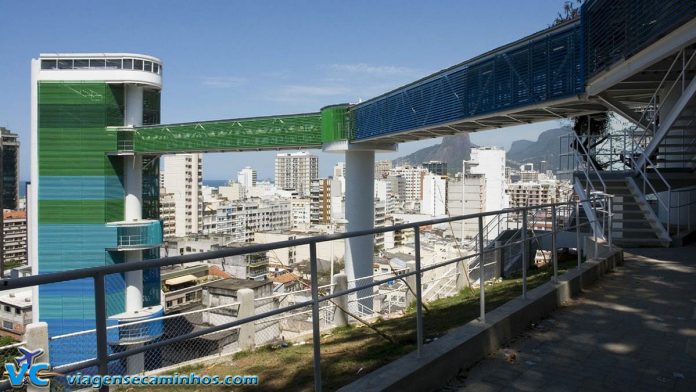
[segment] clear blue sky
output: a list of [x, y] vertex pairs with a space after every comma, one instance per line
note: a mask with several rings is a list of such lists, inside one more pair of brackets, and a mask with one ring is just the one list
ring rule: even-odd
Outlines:
[[[316, 111], [327, 104], [363, 100], [547, 27], [562, 7], [563, 0], [516, 0], [388, 1], [370, 0], [332, 1], [223, 1], [123, 0], [115, 2], [87, 1], [18, 1], [0, 0], [0, 124], [20, 133], [22, 148], [21, 178], [29, 177], [30, 101], [30, 60], [42, 52], [131, 52], [155, 55], [163, 60], [165, 70], [162, 109], [162, 123]], [[247, 153], [207, 154], [204, 158], [204, 177], [208, 179], [233, 178], [242, 166], [251, 165], [257, 169], [261, 178], [272, 177], [274, 153]], [[534, 139], [541, 130], [556, 127], [554, 122], [472, 134], [475, 144], [507, 146], [516, 139]], [[439, 141], [433, 140], [403, 144], [398, 153], [377, 157], [383, 159], [405, 154]], [[334, 163], [343, 159], [340, 155], [320, 154], [321, 175], [328, 175]]]

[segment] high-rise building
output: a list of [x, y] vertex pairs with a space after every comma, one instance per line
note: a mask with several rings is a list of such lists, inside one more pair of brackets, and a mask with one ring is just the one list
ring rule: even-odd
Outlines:
[[2, 184], [3, 188], [2, 197], [2, 209], [8, 209], [13, 210], [18, 209], [19, 197], [19, 146], [18, 135], [13, 133], [4, 127], [0, 127], [0, 131], [2, 144]]
[[238, 172], [237, 181], [240, 185], [246, 189], [250, 189], [256, 185], [257, 179], [257, 174], [256, 170], [252, 169], [251, 167], [247, 166]]
[[334, 166], [333, 171], [333, 177], [336, 178], [340, 178], [345, 177], [345, 173], [346, 169], [345, 162], [339, 162]]
[[447, 164], [446, 162], [438, 161], [431, 161], [427, 162], [423, 162], [421, 166], [430, 172], [430, 173], [438, 175], [443, 176], [447, 175]]
[[505, 176], [506, 160], [506, 155], [504, 150], [494, 147], [480, 147], [471, 150], [471, 159], [468, 161], [464, 161], [464, 172], [470, 174], [482, 174], [485, 178], [485, 211], [494, 211], [504, 209], [509, 207], [509, 199], [506, 192], [506, 180]]
[[[156, 58], [137, 54], [105, 53], [56, 54], [51, 52], [32, 60], [31, 105], [31, 194], [29, 198], [30, 257], [33, 275], [158, 258], [162, 239], [162, 230], [159, 218], [159, 162], [157, 156], [137, 154], [133, 151], [133, 127], [160, 123], [161, 62]], [[35, 291], [34, 321], [47, 322], [49, 337], [95, 328], [94, 285], [88, 280], [75, 280], [38, 287]], [[106, 279], [106, 313], [110, 324], [116, 325], [135, 319], [147, 319], [161, 316], [159, 267], [145, 270], [108, 275]], [[77, 335], [50, 343], [51, 364], [55, 366], [95, 358], [97, 353], [93, 335]], [[149, 323], [153, 327], [129, 331], [129, 337], [116, 335], [109, 343], [113, 348], [136, 341], [142, 343], [158, 338], [162, 321]], [[143, 372], [144, 355], [138, 354], [127, 358], [127, 374]]]
[[277, 154], [275, 162], [275, 184], [278, 190], [295, 190], [300, 198], [309, 197], [310, 193], [311, 181], [318, 178], [318, 157], [306, 152], [299, 152], [295, 153], [285, 153]]
[[[464, 173], [459, 175], [448, 184], [448, 198], [447, 202], [449, 215], [454, 216], [474, 214], [484, 212], [485, 208], [485, 176], [481, 174]], [[454, 235], [457, 239], [472, 238], [478, 233], [478, 221], [475, 219], [453, 221], [451, 224]]]
[[312, 181], [310, 193], [310, 224], [329, 224], [331, 221], [331, 185], [332, 179], [317, 179]]
[[202, 163], [200, 154], [180, 154], [164, 156], [164, 187], [167, 193], [173, 194], [175, 202], [175, 235], [181, 237], [191, 234], [197, 234], [200, 230], [203, 203], [202, 194]]
[[6, 269], [22, 265], [27, 263], [27, 228], [26, 211], [3, 211], [3, 262]]
[[[403, 192], [404, 200], [409, 202], [420, 201], [422, 196], [422, 178], [428, 173], [427, 169], [411, 166], [398, 166], [390, 170], [390, 176], [401, 176], [404, 180], [404, 187]], [[394, 189], [393, 185], [391, 189]], [[401, 192], [400, 188], [398, 192]]]
[[375, 179], [384, 179], [389, 175], [390, 171], [392, 168], [392, 162], [388, 160], [380, 160], [375, 163]]
[[422, 197], [420, 207], [421, 213], [433, 216], [442, 216], [446, 214], [447, 208], [447, 176], [438, 175], [430, 173], [423, 177], [422, 184]]

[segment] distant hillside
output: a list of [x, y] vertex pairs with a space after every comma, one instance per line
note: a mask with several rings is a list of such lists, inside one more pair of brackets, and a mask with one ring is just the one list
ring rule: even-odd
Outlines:
[[411, 154], [398, 158], [393, 161], [393, 165], [403, 164], [420, 165], [421, 163], [433, 160], [447, 162], [448, 166], [448, 170], [451, 174], [462, 171], [462, 161], [470, 159], [471, 148], [476, 146], [472, 145], [468, 133], [462, 133], [462, 134], [450, 136], [445, 136], [440, 144], [431, 146], [418, 150]]
[[[559, 166], [559, 137], [569, 132], [570, 128], [565, 127], [545, 131], [541, 133], [536, 141], [522, 140], [514, 141], [507, 153], [508, 164], [512, 166], [518, 166], [524, 163], [533, 163], [535, 169], [539, 169], [541, 160], [547, 162], [546, 168], [556, 171]], [[470, 159], [471, 148], [478, 147], [470, 142], [469, 134], [464, 133], [457, 135], [444, 137], [440, 144], [427, 147], [405, 156], [393, 160], [393, 165], [406, 164], [417, 165], [432, 160], [447, 162], [449, 173], [462, 172], [462, 161]]]
[[559, 155], [560, 150], [559, 140], [560, 136], [572, 131], [567, 127], [552, 129], [542, 132], [536, 141], [520, 140], [513, 142], [510, 149], [506, 154], [507, 159], [510, 164], [519, 165], [526, 163], [533, 163], [535, 169], [539, 169], [541, 161], [547, 161], [546, 168], [554, 171], [558, 170], [560, 162]]

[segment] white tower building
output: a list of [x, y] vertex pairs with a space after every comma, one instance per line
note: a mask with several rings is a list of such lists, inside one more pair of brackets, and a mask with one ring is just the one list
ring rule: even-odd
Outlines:
[[175, 235], [181, 237], [191, 234], [197, 234], [200, 229], [202, 210], [202, 164], [200, 154], [179, 154], [164, 157], [164, 187], [169, 194], [173, 194], [175, 202]]
[[285, 153], [277, 154], [275, 164], [275, 184], [277, 189], [282, 190], [295, 190], [300, 198], [309, 197], [312, 180], [318, 179], [318, 157], [306, 152], [300, 152], [296, 153]]

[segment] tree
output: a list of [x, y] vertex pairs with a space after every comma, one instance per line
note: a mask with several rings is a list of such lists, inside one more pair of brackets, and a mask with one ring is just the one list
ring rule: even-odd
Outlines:
[[553, 26], [561, 24], [567, 21], [575, 19], [580, 16], [580, 7], [584, 0], [569, 0], [564, 2], [563, 9], [560, 13], [559, 11], [554, 21]]

